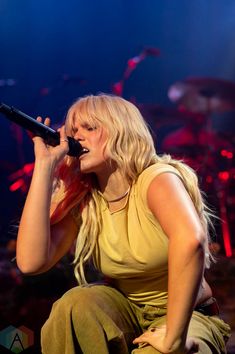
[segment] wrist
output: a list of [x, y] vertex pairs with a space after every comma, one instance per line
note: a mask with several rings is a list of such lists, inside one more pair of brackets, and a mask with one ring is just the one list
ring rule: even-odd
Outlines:
[[37, 159], [36, 157], [35, 161], [35, 165], [34, 170], [37, 169], [42, 172], [43, 171], [47, 172], [51, 172], [53, 174], [55, 170], [57, 165], [55, 161], [53, 161], [50, 159]]
[[170, 338], [167, 334], [164, 340], [164, 344], [165, 348], [167, 348], [168, 353], [180, 354], [184, 353], [185, 345], [185, 341], [181, 338], [174, 339], [174, 340]]
[[33, 174], [33, 181], [37, 183], [42, 183], [45, 185], [52, 185], [54, 179], [56, 166], [55, 164], [50, 162], [51, 161], [35, 160], [35, 164]]

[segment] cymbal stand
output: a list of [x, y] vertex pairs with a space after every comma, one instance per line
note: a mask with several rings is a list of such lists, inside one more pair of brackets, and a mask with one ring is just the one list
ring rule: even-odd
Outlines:
[[[227, 207], [226, 203], [227, 191], [227, 187], [228, 179], [221, 179], [221, 183], [219, 177], [220, 176], [216, 177], [215, 186], [217, 196], [219, 204], [219, 209], [221, 224], [221, 228], [222, 234], [225, 253], [226, 257], [232, 257], [232, 250], [230, 230], [229, 225]], [[211, 116], [212, 109], [211, 108], [211, 104], [210, 100], [215, 94], [212, 90], [208, 89], [199, 91], [201, 92], [199, 93], [207, 99], [206, 126], [205, 127], [209, 137], [213, 132]], [[205, 164], [209, 157], [208, 152], [212, 153], [215, 152], [214, 146], [209, 144], [207, 152], [204, 159], [204, 168]]]
[[224, 181], [225, 186], [220, 187], [217, 191], [217, 195], [219, 203], [219, 207], [221, 224], [224, 247], [226, 257], [231, 257], [232, 255], [231, 237], [230, 232], [228, 217], [226, 201], [227, 201], [227, 195], [226, 191], [227, 187], [227, 181]]

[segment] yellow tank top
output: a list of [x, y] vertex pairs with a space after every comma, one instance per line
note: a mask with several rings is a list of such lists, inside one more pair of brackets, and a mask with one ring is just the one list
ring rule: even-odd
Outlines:
[[106, 201], [100, 196], [101, 201], [102, 229], [98, 239], [98, 243], [94, 255], [94, 261], [97, 268], [105, 275], [113, 279], [114, 285], [132, 301], [138, 304], [143, 304], [165, 307], [167, 302], [168, 259], [168, 239], [157, 220], [148, 207], [147, 202], [147, 190], [152, 180], [158, 175], [167, 172], [174, 173], [180, 177], [179, 172], [173, 167], [166, 164], [158, 163], [149, 167], [142, 172], [131, 188], [128, 200], [124, 208], [116, 212], [110, 213]]

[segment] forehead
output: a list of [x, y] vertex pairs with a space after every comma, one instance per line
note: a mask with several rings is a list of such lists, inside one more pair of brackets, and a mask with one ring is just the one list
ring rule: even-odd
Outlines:
[[68, 113], [66, 121], [67, 123], [70, 127], [74, 127], [78, 125], [87, 124], [94, 126], [101, 125], [101, 120], [94, 111], [92, 111], [86, 107], [85, 106], [84, 104], [74, 104], [70, 109]]

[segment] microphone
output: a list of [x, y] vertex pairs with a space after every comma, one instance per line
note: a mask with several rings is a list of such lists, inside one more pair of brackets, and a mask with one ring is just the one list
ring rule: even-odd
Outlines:
[[[60, 134], [50, 127], [47, 126], [17, 109], [9, 106], [3, 103], [0, 103], [0, 112], [6, 115], [7, 118], [17, 124], [33, 133], [34, 135], [39, 136], [45, 141], [45, 143], [51, 146], [56, 146], [60, 144]], [[81, 155], [86, 152], [78, 141], [71, 137], [67, 137], [68, 141], [69, 149], [68, 155], [74, 157], [82, 156]]]

